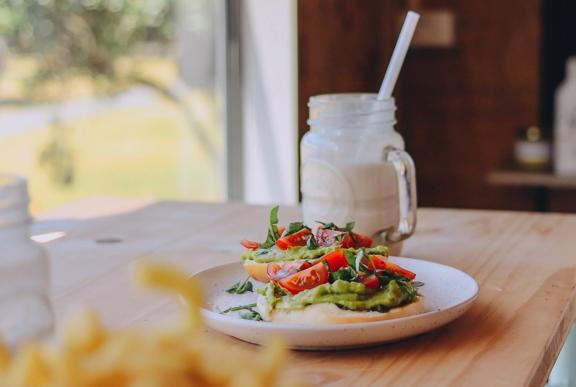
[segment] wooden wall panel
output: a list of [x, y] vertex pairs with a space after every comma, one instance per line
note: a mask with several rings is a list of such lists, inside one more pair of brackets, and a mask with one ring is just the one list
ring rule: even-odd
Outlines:
[[457, 47], [449, 50], [414, 50], [410, 61], [405, 64], [404, 91], [400, 106], [407, 121], [403, 128], [407, 139], [407, 147], [413, 155], [418, 169], [420, 202], [424, 205], [458, 207], [523, 209], [534, 209], [533, 194], [487, 186], [484, 178], [488, 171], [506, 161], [510, 156], [517, 128], [538, 123], [539, 93], [539, 0], [510, 0], [505, 2], [494, 0], [478, 0], [462, 2], [437, 2], [430, 0], [424, 3], [426, 7], [433, 8], [441, 5], [454, 11], [457, 17]]
[[[447, 8], [455, 13], [457, 20], [457, 46], [450, 49], [416, 49], [409, 53], [395, 93], [398, 103], [398, 129], [407, 140], [407, 149], [416, 160], [420, 204], [427, 206], [438, 206], [480, 208], [533, 209], [535, 201], [532, 194], [488, 186], [485, 182], [486, 172], [507, 160], [510, 156], [517, 128], [538, 122], [540, 11], [540, 0], [469, 0], [465, 1], [429, 0], [419, 2], [424, 9]], [[299, 31], [299, 100], [300, 134], [306, 132], [307, 100], [310, 95], [331, 92], [360, 91], [377, 91], [397, 35], [397, 16], [405, 2], [393, 0], [300, 0], [298, 5]]]
[[299, 0], [298, 5], [298, 27], [299, 115], [299, 129], [301, 135], [308, 130], [306, 122], [308, 114], [307, 102], [310, 96], [327, 93], [352, 92], [377, 92], [389, 57], [393, 48], [395, 31], [394, 16], [399, 3], [395, 1], [369, 0], [356, 1], [352, 0]]

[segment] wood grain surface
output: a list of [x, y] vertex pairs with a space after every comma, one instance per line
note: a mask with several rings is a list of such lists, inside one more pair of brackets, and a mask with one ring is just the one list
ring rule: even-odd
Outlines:
[[[397, 343], [359, 350], [323, 352], [294, 352], [289, 364], [290, 370], [304, 380], [316, 385], [366, 386], [370, 385], [433, 386], [539, 386], [544, 384], [576, 315], [574, 292], [576, 281], [576, 215], [434, 209], [420, 209], [417, 233], [405, 244], [403, 255], [447, 264], [466, 271], [480, 283], [480, 298], [465, 316], [449, 325], [431, 333]], [[264, 238], [268, 207], [237, 204], [209, 204], [174, 202], [141, 203], [119, 205], [109, 200], [83, 202], [43, 217], [35, 224], [34, 232], [65, 231], [67, 236], [46, 244], [52, 259], [53, 297], [58, 319], [74, 306], [87, 305], [99, 308], [108, 324], [116, 326], [156, 323], [176, 318], [177, 304], [163, 297], [134, 292], [131, 282], [131, 269], [136, 259], [154, 257], [176, 263], [193, 272], [238, 259], [242, 249], [237, 241], [245, 238], [258, 239]], [[130, 212], [100, 217], [82, 217], [82, 212], [95, 214], [98, 207], [120, 210], [124, 205]], [[299, 208], [284, 207], [280, 213], [281, 222], [299, 219]], [[255, 347], [231, 338], [226, 338], [231, 345]]]

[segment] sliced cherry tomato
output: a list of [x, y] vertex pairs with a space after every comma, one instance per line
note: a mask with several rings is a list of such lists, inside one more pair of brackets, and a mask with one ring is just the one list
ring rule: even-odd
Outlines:
[[306, 246], [308, 236], [313, 234], [311, 232], [308, 228], [304, 228], [294, 233], [281, 238], [276, 241], [276, 246], [282, 250], [286, 250], [290, 247], [301, 246]]
[[380, 285], [378, 278], [374, 275], [372, 274], [362, 278], [361, 282], [368, 288], [373, 289], [378, 289]]
[[247, 240], [243, 240], [239, 243], [243, 246], [248, 249], [254, 250], [258, 249], [259, 245], [259, 243], [254, 241]]
[[300, 261], [288, 261], [280, 263], [272, 262], [267, 265], [267, 275], [271, 280], [276, 281], [289, 276], [312, 266], [310, 262], [304, 261], [298, 260]]
[[278, 234], [279, 235], [281, 236], [283, 233], [285, 229], [285, 227], [283, 226], [279, 226], [278, 228], [277, 226]]
[[328, 282], [328, 270], [323, 262], [319, 262], [311, 267], [280, 280], [277, 283], [292, 294], [296, 294], [304, 290], [310, 289]]
[[327, 254], [322, 257], [321, 260], [326, 261], [330, 269], [330, 271], [334, 272], [343, 267], [347, 267], [349, 265], [344, 252], [342, 249], [338, 249]]
[[343, 248], [348, 248], [355, 247], [354, 239], [352, 237], [350, 233], [346, 233], [342, 238], [341, 245]]
[[352, 238], [354, 241], [354, 247], [358, 248], [363, 247], [371, 247], [373, 243], [373, 241], [371, 237], [367, 236], [357, 233], [352, 232]]
[[374, 264], [376, 270], [385, 270], [390, 272], [396, 274], [400, 275], [412, 280], [416, 278], [416, 274], [395, 264], [384, 259], [381, 256], [373, 255], [369, 256]]

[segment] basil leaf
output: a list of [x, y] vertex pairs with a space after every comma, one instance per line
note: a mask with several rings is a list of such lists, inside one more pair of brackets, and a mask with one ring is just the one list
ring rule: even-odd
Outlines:
[[258, 321], [263, 321], [262, 317], [258, 312], [252, 309], [256, 307], [256, 303], [248, 304], [229, 308], [219, 313], [224, 314], [231, 312], [238, 311], [244, 311], [239, 314], [240, 318], [249, 320]]
[[268, 249], [274, 246], [277, 238], [274, 237], [273, 234], [269, 228], [266, 241], [258, 246], [262, 249]]
[[311, 250], [318, 249], [319, 246], [318, 245], [313, 235], [310, 235], [307, 240], [307, 246], [308, 250]]
[[250, 304], [243, 305], [232, 307], [231, 307], [221, 312], [220, 313], [220, 314], [224, 314], [235, 311], [246, 310], [252, 310], [252, 308], [256, 307], [257, 304], [256, 303], [252, 303]]
[[243, 294], [247, 292], [252, 292], [253, 290], [253, 285], [249, 280], [250, 277], [246, 277], [248, 278], [242, 282], [243, 281], [240, 281], [236, 283], [226, 290], [227, 293], [234, 294]]
[[271, 209], [269, 217], [269, 227], [267, 236], [266, 241], [259, 246], [260, 248], [264, 248], [266, 249], [274, 246], [275, 242], [279, 237], [279, 234], [277, 226], [278, 222], [278, 214], [279, 206], [275, 206], [275, 207]]
[[336, 281], [337, 280], [342, 280], [346, 281], [351, 282], [357, 279], [357, 275], [353, 268], [351, 267], [341, 267], [343, 268], [339, 268], [336, 272], [331, 272], [330, 275], [330, 282], [332, 283]]
[[271, 210], [270, 215], [270, 229], [272, 234], [274, 238], [275, 241], [279, 238], [279, 234], [277, 226], [279, 219], [278, 221], [278, 216], [279, 206], [276, 206]]
[[413, 287], [411, 283], [404, 279], [405, 280], [396, 280], [399, 285], [401, 289], [405, 294], [408, 297], [412, 299], [413, 298], [417, 296], [417, 289]]
[[282, 235], [283, 236], [291, 235], [292, 234], [301, 230], [305, 227], [303, 223], [304, 222], [292, 222], [290, 223], [289, 223], [286, 229]]
[[355, 254], [348, 250], [344, 250], [345, 255], [349, 265], [350, 266], [354, 267], [356, 259]]
[[335, 223], [331, 222], [325, 223], [327, 222], [316, 221], [314, 222], [320, 223], [323, 227], [325, 229], [340, 231], [344, 231], [351, 232], [355, 226], [355, 222], [354, 221], [346, 223], [345, 227], [338, 227]]
[[259, 321], [263, 321], [263, 320], [260, 314], [257, 312], [251, 309], [247, 310], [249, 311], [239, 313], [239, 316], [243, 319], [248, 320]]
[[276, 225], [278, 222], [278, 216], [279, 206], [276, 206], [271, 209], [269, 217], [271, 227], [272, 225]]
[[314, 221], [322, 225], [324, 229], [328, 229], [332, 230], [333, 229], [337, 229], [338, 227], [332, 222], [327, 223], [319, 221]]

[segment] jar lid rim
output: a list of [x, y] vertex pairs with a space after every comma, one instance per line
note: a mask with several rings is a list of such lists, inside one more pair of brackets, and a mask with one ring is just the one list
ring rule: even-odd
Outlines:
[[28, 205], [29, 201], [27, 182], [26, 178], [16, 175], [4, 173], [0, 173], [0, 209], [6, 208], [7, 206], [18, 205]]
[[308, 102], [308, 106], [312, 107], [327, 103], [332, 103], [336, 102], [345, 103], [358, 104], [367, 103], [388, 106], [395, 106], [395, 99], [392, 97], [378, 101], [376, 93], [335, 93], [333, 94], [323, 94], [311, 96]]

